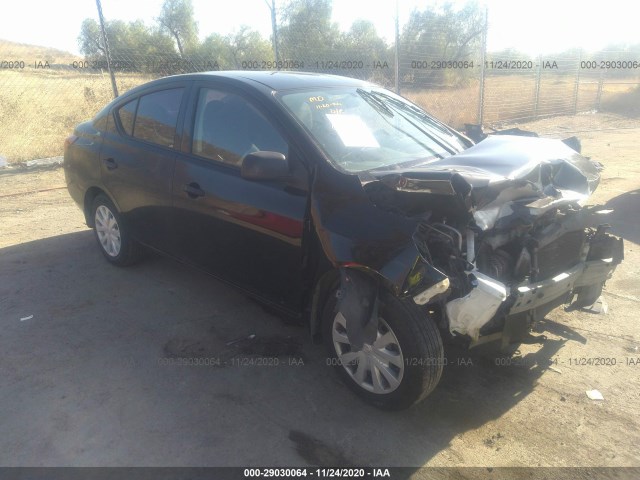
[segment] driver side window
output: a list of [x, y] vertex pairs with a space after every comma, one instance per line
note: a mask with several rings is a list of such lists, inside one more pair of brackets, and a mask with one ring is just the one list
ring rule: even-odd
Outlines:
[[257, 151], [276, 151], [288, 156], [288, 147], [286, 142], [265, 117], [241, 96], [209, 88], [202, 88], [199, 93], [193, 133], [192, 150], [193, 154], [229, 165], [239, 167], [242, 159], [246, 154]]

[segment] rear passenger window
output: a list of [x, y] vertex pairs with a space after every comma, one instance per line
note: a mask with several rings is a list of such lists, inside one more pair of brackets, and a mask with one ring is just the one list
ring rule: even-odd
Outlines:
[[133, 128], [138, 99], [136, 98], [118, 109], [116, 114], [124, 131], [128, 135], [133, 135]]
[[166, 147], [173, 147], [174, 138], [175, 134], [178, 114], [182, 98], [184, 88], [179, 88], [156, 92], [140, 97], [139, 103], [135, 117], [133, 132], [133, 136], [140, 139]]

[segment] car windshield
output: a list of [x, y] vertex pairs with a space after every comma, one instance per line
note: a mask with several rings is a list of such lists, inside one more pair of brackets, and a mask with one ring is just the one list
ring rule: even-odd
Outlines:
[[336, 165], [350, 173], [382, 168], [393, 168], [402, 164], [435, 160], [455, 154], [470, 146], [458, 133], [431, 117], [411, 103], [387, 90], [372, 88], [352, 88], [342, 87], [283, 92], [279, 96], [280, 100], [298, 121], [302, 123]]

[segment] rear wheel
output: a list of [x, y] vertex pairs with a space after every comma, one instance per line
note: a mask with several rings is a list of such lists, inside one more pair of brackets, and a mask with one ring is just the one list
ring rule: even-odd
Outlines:
[[361, 348], [355, 348], [349, 340], [346, 317], [338, 310], [338, 303], [335, 295], [330, 296], [323, 313], [323, 336], [331, 361], [347, 385], [367, 402], [384, 409], [403, 409], [421, 401], [435, 388], [441, 376], [444, 362], [444, 351], [441, 337], [435, 323], [415, 305], [407, 301], [399, 299], [388, 293], [382, 293], [380, 299], [379, 314], [376, 338], [371, 344], [364, 343]]
[[94, 226], [94, 232], [98, 243], [102, 252], [107, 260], [115, 265], [124, 266], [134, 263], [140, 258], [140, 246], [130, 236], [116, 208], [108, 197], [103, 194], [98, 194], [93, 201], [92, 207]]

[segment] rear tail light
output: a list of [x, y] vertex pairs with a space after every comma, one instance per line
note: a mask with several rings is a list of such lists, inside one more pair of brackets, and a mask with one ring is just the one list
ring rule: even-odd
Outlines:
[[65, 139], [64, 146], [65, 152], [69, 146], [76, 142], [79, 137], [75, 135], [71, 135]]

